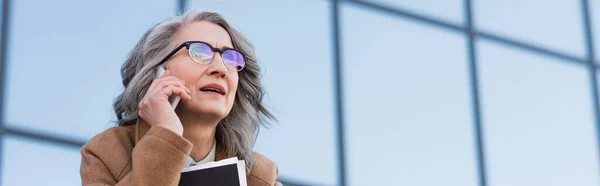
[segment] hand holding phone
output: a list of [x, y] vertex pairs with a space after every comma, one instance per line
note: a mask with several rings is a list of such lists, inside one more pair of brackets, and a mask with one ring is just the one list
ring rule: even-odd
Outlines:
[[160, 126], [168, 129], [180, 135], [183, 135], [183, 126], [178, 116], [175, 111], [175, 108], [182, 97], [187, 100], [191, 100], [190, 91], [182, 80], [176, 77], [171, 75], [170, 71], [166, 71], [163, 69], [158, 71], [157, 72], [157, 76], [148, 89], [139, 104], [139, 117], [145, 121], [151, 126]]
[[[176, 108], [181, 98], [178, 94], [174, 94], [170, 96], [168, 100], [169, 100], [169, 102], [173, 108], [174, 109]], [[158, 78], [163, 75], [166, 71], [163, 67], [159, 67], [158, 74], [157, 72], [156, 78]]]

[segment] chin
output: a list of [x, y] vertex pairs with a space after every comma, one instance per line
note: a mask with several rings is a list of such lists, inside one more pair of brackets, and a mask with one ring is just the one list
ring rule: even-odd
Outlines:
[[226, 117], [228, 115], [228, 111], [225, 107], [224, 105], [217, 105], [209, 104], [206, 104], [202, 105], [194, 105], [192, 109], [190, 109], [194, 112], [202, 114], [200, 115], [215, 117], [222, 119]]
[[177, 109], [185, 112], [205, 118], [215, 118], [220, 120], [226, 117], [232, 108], [228, 108], [226, 104], [222, 102], [208, 99], [197, 99], [195, 100], [187, 101], [182, 104], [181, 102]]

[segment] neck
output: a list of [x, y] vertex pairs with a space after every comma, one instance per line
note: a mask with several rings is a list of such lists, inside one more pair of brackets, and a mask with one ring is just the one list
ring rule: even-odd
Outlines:
[[190, 155], [194, 161], [199, 161], [205, 158], [209, 153], [212, 149], [213, 145], [215, 142], [216, 127], [219, 121], [217, 120], [203, 120], [196, 115], [194, 118], [194, 114], [186, 114], [182, 112], [177, 112], [184, 129], [182, 136], [193, 144], [193, 147]]

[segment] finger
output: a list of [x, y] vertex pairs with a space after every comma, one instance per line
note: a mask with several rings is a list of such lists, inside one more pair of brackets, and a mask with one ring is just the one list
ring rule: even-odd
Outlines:
[[153, 80], [148, 90], [148, 92], [154, 92], [155, 88], [157, 83], [160, 82], [160, 79], [171, 76], [171, 72], [170, 70], [166, 70], [162, 67], [159, 67], [159, 69], [157, 69], [157, 73], [161, 73], [162, 70], [162, 74], [161, 74]]
[[147, 93], [154, 93], [157, 86], [160, 82], [160, 79], [155, 79], [153, 80], [152, 80], [151, 84], [147, 91]]
[[185, 89], [178, 87], [172, 86], [168, 86], [170, 87], [166, 87], [161, 90], [161, 93], [167, 96], [168, 97], [174, 95], [179, 95], [182, 99], [189, 100], [191, 99], [191, 96], [187, 93]]
[[169, 86], [176, 86], [185, 89], [187, 93], [190, 93], [192, 91], [186, 86], [184, 81], [180, 80], [177, 78], [172, 78], [166, 79], [166, 78], [160, 81], [163, 81], [160, 83], [159, 88], [163, 88]]
[[165, 87], [170, 86], [176, 86], [184, 88], [188, 90], [189, 93], [190, 91], [186, 86], [184, 81], [174, 76], [168, 76], [170, 77], [166, 77], [159, 79], [155, 79], [147, 92], [154, 93]]

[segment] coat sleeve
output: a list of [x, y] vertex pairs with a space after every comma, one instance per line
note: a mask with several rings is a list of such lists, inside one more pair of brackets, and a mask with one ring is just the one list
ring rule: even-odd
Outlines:
[[[177, 186], [180, 178], [180, 172], [184, 165], [186, 159], [192, 148], [192, 144], [181, 136], [165, 128], [158, 126], [154, 126], [138, 142], [131, 153], [131, 159], [128, 164], [114, 159], [114, 154], [120, 150], [119, 147], [120, 140], [99, 136], [95, 137], [81, 149], [82, 159], [80, 170], [82, 185], [87, 186], [151, 186], [155, 185], [166, 186]], [[129, 166], [131, 163], [131, 172], [124, 173]]]

